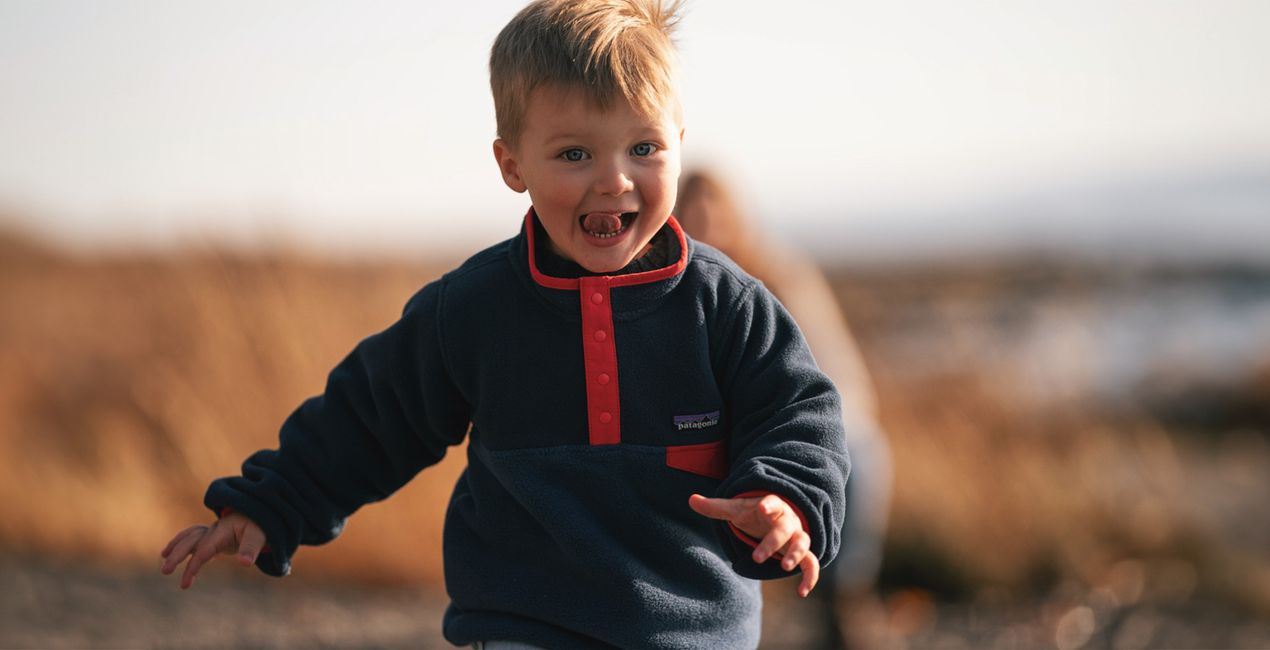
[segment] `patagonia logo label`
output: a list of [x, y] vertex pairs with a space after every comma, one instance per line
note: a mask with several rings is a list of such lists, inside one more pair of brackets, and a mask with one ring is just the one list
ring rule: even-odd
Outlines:
[[676, 429], [680, 431], [698, 429], [702, 429], [718, 425], [720, 412], [716, 411], [708, 413], [695, 415], [675, 416], [673, 419]]

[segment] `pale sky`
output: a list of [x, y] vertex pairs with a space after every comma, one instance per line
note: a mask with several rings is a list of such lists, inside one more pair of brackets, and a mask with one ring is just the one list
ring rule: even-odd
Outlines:
[[[872, 251], [1047, 238], [1080, 246], [1106, 238], [1131, 238], [1146, 225], [1188, 246], [1198, 234], [1270, 254], [1270, 1], [1154, 0], [834, 2], [690, 0], [678, 37], [683, 68], [687, 164], [708, 164], [728, 174], [758, 219], [798, 240], [862, 254]], [[39, 220], [39, 230], [84, 245], [221, 241], [252, 243], [286, 240], [325, 250], [365, 251], [383, 245], [405, 252], [451, 245], [473, 248], [513, 235], [528, 199], [503, 187], [489, 149], [495, 130], [486, 69], [489, 44], [522, 1], [418, 2], [0, 0], [0, 204]]]

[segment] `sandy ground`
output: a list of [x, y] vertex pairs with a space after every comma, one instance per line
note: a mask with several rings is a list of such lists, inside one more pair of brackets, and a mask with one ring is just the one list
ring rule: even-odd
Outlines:
[[[315, 583], [294, 577], [283, 580], [238, 571], [236, 567], [213, 564], [190, 591], [180, 592], [175, 578], [129, 570], [50, 564], [43, 561], [19, 561], [11, 558], [0, 563], [0, 648], [451, 648], [441, 635], [441, 620], [447, 601], [444, 595], [423, 588], [367, 587]], [[816, 603], [794, 603], [792, 598], [775, 595], [769, 599], [765, 624], [766, 647], [824, 647], [833, 645]], [[784, 581], [777, 586], [794, 590], [793, 582]]]
[[[440, 629], [445, 596], [422, 589], [315, 584], [296, 577], [277, 580], [216, 565], [189, 592], [178, 591], [175, 580], [154, 574], [11, 560], [0, 561], [0, 648], [446, 648]], [[1173, 602], [1145, 599], [1118, 605], [1115, 593], [1095, 594], [1058, 590], [1041, 601], [937, 604], [922, 592], [904, 591], [879, 599], [859, 601], [840, 620], [851, 625], [861, 647], [970, 649], [975, 648], [1270, 648], [1270, 620], [1252, 618], [1224, 606], [1195, 599]], [[784, 595], [791, 582], [769, 584], [762, 648], [827, 648], [836, 646], [819, 604]]]

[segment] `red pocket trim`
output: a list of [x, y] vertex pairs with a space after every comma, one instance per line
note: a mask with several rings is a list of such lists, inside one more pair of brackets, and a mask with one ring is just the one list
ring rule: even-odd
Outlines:
[[716, 479], [722, 479], [728, 475], [729, 463], [724, 441], [717, 441], [701, 444], [672, 446], [666, 448], [666, 463], [669, 467]]

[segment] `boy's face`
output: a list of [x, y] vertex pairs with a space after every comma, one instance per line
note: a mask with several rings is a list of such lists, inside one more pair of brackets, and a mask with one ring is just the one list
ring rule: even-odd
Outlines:
[[675, 203], [678, 179], [681, 170], [680, 147], [683, 132], [669, 106], [656, 117], [641, 117], [623, 100], [607, 111], [599, 111], [580, 91], [540, 86], [529, 98], [524, 129], [515, 148], [500, 140], [494, 142], [494, 152], [506, 184], [516, 192], [528, 191], [536, 212], [550, 238], [554, 252], [594, 273], [609, 273], [620, 269], [644, 253], [650, 240], [666, 222]]

